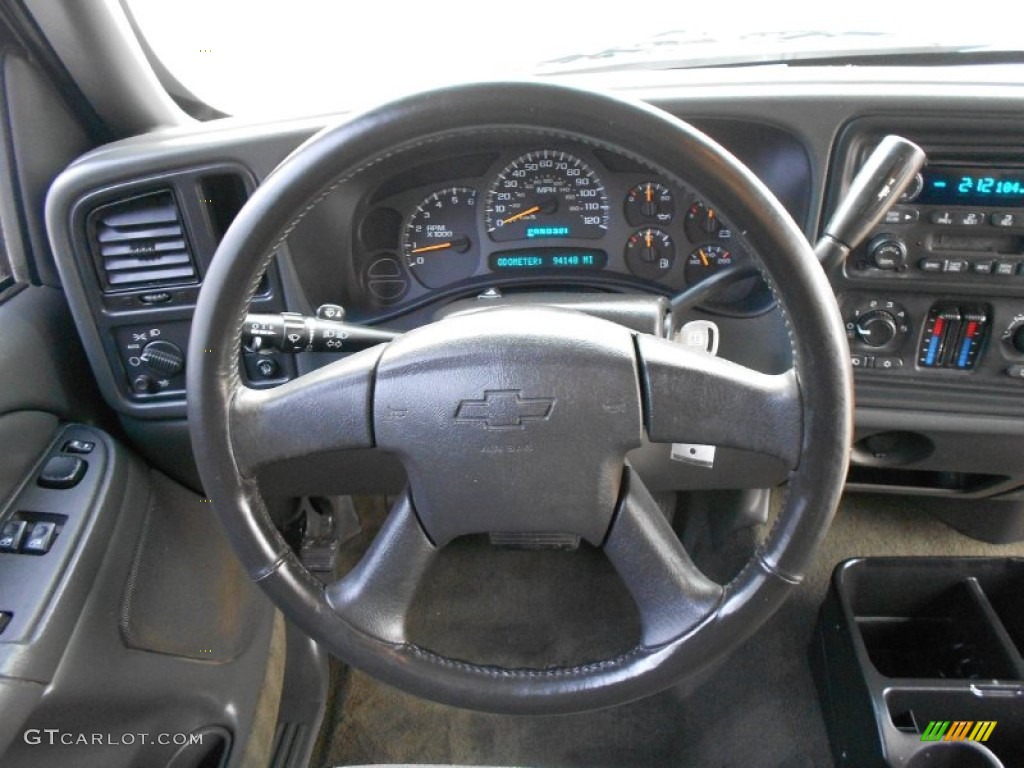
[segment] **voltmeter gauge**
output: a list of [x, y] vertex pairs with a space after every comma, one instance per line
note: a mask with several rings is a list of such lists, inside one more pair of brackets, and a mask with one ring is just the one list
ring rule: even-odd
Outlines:
[[625, 213], [628, 222], [635, 226], [647, 224], [656, 224], [666, 225], [670, 223], [674, 215], [675, 209], [674, 199], [670, 190], [661, 183], [648, 181], [637, 185], [628, 190], [625, 202]]
[[627, 241], [625, 248], [625, 259], [630, 270], [639, 277], [654, 280], [663, 276], [671, 269], [675, 255], [675, 246], [671, 237], [661, 229], [650, 227], [636, 231]]

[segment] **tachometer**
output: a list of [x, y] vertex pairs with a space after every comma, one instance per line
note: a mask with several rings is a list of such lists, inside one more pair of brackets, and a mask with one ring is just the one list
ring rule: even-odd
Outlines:
[[572, 238], [599, 239], [607, 232], [610, 208], [603, 185], [592, 169], [580, 159], [566, 152], [554, 150], [540, 150], [520, 156], [501, 171], [487, 193], [485, 212], [486, 228], [491, 238], [498, 242], [525, 239]]
[[407, 222], [402, 235], [402, 248], [408, 268], [420, 283], [429, 288], [436, 288], [472, 275], [479, 266], [479, 250], [476, 243], [477, 191], [464, 187], [451, 187], [434, 192], [416, 207]]

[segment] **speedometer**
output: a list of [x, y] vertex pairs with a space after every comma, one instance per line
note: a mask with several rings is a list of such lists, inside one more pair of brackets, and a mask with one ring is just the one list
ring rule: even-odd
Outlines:
[[487, 192], [485, 215], [486, 227], [491, 239], [498, 242], [525, 239], [572, 238], [599, 239], [607, 232], [610, 210], [606, 193], [600, 179], [586, 163], [571, 154], [556, 150], [540, 150], [520, 156], [501, 171]]

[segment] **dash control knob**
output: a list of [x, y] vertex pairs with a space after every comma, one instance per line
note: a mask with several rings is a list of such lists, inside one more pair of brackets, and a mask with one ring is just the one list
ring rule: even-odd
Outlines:
[[170, 378], [177, 375], [185, 368], [185, 355], [179, 347], [171, 342], [163, 340], [150, 341], [143, 349], [139, 357], [147, 368], [165, 378]]
[[874, 310], [866, 313], [857, 318], [855, 325], [855, 331], [858, 338], [861, 342], [870, 347], [883, 347], [890, 343], [896, 336], [898, 332], [898, 326], [896, 318], [890, 312], [883, 310]]
[[867, 246], [867, 251], [869, 262], [875, 268], [888, 271], [898, 271], [904, 269], [907, 261], [907, 247], [901, 238], [895, 235], [883, 233], [872, 239]]

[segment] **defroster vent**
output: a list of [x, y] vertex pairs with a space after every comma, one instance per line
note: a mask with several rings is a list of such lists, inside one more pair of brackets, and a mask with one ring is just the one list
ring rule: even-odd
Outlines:
[[187, 284], [197, 282], [198, 275], [179, 210], [172, 191], [163, 190], [104, 205], [92, 212], [89, 221], [89, 230], [106, 291], [113, 291], [145, 287]]

